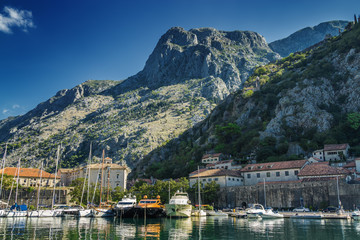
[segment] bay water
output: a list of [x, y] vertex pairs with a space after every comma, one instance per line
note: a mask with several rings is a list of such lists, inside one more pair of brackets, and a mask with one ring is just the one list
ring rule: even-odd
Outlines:
[[251, 220], [228, 217], [207, 217], [205, 218], [171, 219], [167, 218], [157, 219], [123, 219], [83, 218], [79, 219], [59, 218], [0, 218], [0, 239], [175, 239], [264, 239], [308, 239], [312, 240], [319, 239], [360, 239], [360, 221], [346, 220], [322, 219], [290, 219], [268, 220]]

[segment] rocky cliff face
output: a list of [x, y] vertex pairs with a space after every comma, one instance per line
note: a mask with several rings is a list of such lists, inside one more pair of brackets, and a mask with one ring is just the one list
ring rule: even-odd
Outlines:
[[301, 151], [310, 153], [314, 150], [322, 147], [324, 143], [349, 143], [356, 150], [360, 145], [360, 134], [359, 130], [360, 120], [360, 40], [360, 24], [356, 24], [351, 31], [347, 31], [310, 51], [295, 54], [278, 61], [256, 69], [253, 74], [246, 82], [243, 89], [231, 94], [219, 105], [212, 112], [206, 119], [187, 131], [178, 138], [173, 140], [163, 147], [157, 149], [148, 155], [138, 166], [137, 172], [141, 173], [145, 172], [149, 175], [165, 177], [171, 176], [176, 177], [185, 175], [196, 168], [205, 152], [214, 151], [230, 154], [233, 158], [242, 159], [255, 151], [259, 161], [277, 161], [288, 158], [286, 152], [293, 146], [297, 146]]
[[111, 81], [88, 81], [70, 90], [63, 90], [25, 115], [0, 121], [0, 146], [3, 151], [6, 142], [9, 147], [7, 163], [11, 164], [21, 157], [23, 166], [36, 167], [39, 160], [46, 160], [49, 167], [53, 165], [57, 145], [62, 145], [62, 167], [69, 167], [79, 164], [87, 158], [90, 142], [93, 143], [94, 156], [100, 157], [102, 149], [106, 149], [106, 154], [115, 161], [124, 160], [133, 168], [147, 153], [173, 139], [205, 118], [215, 106], [230, 94], [240, 88], [256, 66], [262, 65], [279, 58], [267, 45], [263, 37], [256, 33], [239, 31], [230, 32], [220, 31], [211, 28], [193, 29], [189, 31], [177, 27], [171, 29], [162, 36], [142, 71], [135, 75], [121, 82]]
[[339, 36], [339, 30], [343, 31], [345, 27], [348, 23], [348, 21], [328, 21], [330, 22], [325, 22], [313, 27], [308, 27], [300, 30], [283, 39], [278, 40], [273, 42], [269, 44], [270, 48], [275, 52], [279, 53], [283, 57], [285, 57], [292, 53], [303, 50], [325, 39], [327, 35], [335, 36]]

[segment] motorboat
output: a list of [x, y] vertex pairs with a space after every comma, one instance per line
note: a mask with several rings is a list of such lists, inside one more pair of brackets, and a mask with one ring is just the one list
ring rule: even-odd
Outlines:
[[271, 209], [266, 209], [265, 212], [262, 213], [261, 217], [264, 219], [271, 219], [284, 218], [284, 215], [279, 213], [275, 212], [270, 208]]
[[192, 212], [192, 216], [199, 217], [206, 217], [207, 215], [206, 211], [205, 211], [201, 209], [199, 210], [197, 209]]
[[227, 217], [229, 216], [227, 213], [223, 212], [220, 210], [216, 211], [207, 211], [207, 215], [210, 216]]
[[137, 203], [136, 198], [136, 196], [131, 196], [125, 196], [115, 205], [114, 209], [118, 217], [133, 217], [131, 211], [135, 207]]
[[166, 214], [169, 217], [191, 217], [192, 205], [190, 205], [191, 201], [190, 201], [187, 193], [183, 192], [177, 191], [174, 195], [170, 200], [168, 204], [165, 204], [165, 208]]
[[358, 209], [357, 209], [354, 211], [353, 212], [351, 215], [351, 217], [355, 220], [360, 220], [360, 210]]
[[166, 215], [164, 207], [165, 206], [161, 204], [160, 196], [159, 195], [154, 199], [148, 199], [146, 195], [145, 195], [143, 199], [140, 200], [137, 206], [133, 208], [134, 209], [130, 212], [133, 212], [133, 217], [141, 217], [152, 218], [165, 217]]
[[260, 204], [252, 204], [250, 208], [246, 210], [247, 217], [250, 218], [260, 218], [265, 212], [266, 214], [266, 211], [262, 205]]

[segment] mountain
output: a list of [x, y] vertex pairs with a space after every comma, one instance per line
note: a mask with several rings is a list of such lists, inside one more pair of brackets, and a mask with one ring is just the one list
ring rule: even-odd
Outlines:
[[125, 161], [132, 169], [149, 152], [175, 138], [208, 116], [212, 109], [232, 92], [242, 88], [244, 83], [255, 67], [274, 61], [280, 57], [269, 48], [264, 38], [255, 32], [243, 31], [226, 32], [210, 28], [191, 29], [187, 31], [179, 27], [174, 27], [167, 31], [161, 38], [146, 63], [144, 69], [137, 74], [122, 81], [110, 81], [90, 80], [70, 89], [61, 90], [56, 95], [24, 115], [10, 118], [0, 121], [0, 145], [3, 151], [6, 142], [8, 145], [8, 163], [14, 163], [21, 157], [23, 166], [38, 166], [40, 160], [46, 160], [47, 168], [53, 168], [57, 145], [62, 145], [61, 167], [73, 167], [83, 162], [88, 156], [90, 142], [93, 142], [93, 153], [99, 161], [102, 149], [106, 149], [106, 154], [116, 162]]
[[339, 30], [342, 31], [346, 28], [344, 27], [350, 22], [346, 21], [342, 21], [336, 20], [338, 21], [332, 21], [320, 23], [319, 25], [312, 27], [307, 27], [300, 30], [283, 39], [278, 40], [270, 43], [269, 45], [271, 49], [275, 52], [279, 53], [283, 57], [285, 57], [292, 53], [303, 50], [315, 44], [324, 40], [327, 35], [335, 36], [339, 36]]
[[314, 150], [322, 148], [324, 144], [341, 143], [349, 143], [353, 154], [360, 156], [360, 24], [355, 24], [352, 29], [345, 31], [339, 36], [328, 39], [323, 43], [307, 51], [291, 54], [285, 58], [264, 66], [258, 67], [245, 83], [243, 89], [231, 94], [221, 103], [216, 107], [206, 119], [200, 122], [177, 138], [172, 140], [168, 144], [153, 151], [142, 160], [134, 172], [160, 178], [187, 176], [189, 172], [194, 171], [201, 162], [201, 157], [204, 153], [213, 152], [222, 152], [240, 162], [246, 163], [249, 156], [254, 155], [259, 162], [277, 161], [303, 158]]

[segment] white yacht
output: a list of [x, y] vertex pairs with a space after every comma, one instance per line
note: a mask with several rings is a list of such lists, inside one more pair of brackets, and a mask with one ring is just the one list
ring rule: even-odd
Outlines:
[[165, 204], [166, 215], [169, 217], [189, 217], [191, 216], [192, 206], [187, 193], [177, 191], [174, 195], [170, 200], [168, 204]]
[[279, 213], [275, 212], [270, 208], [271, 209], [266, 209], [265, 212], [262, 213], [261, 217], [264, 219], [271, 219], [284, 218], [284, 215]]
[[260, 218], [265, 212], [266, 214], [266, 212], [264, 208], [261, 204], [253, 204], [250, 208], [246, 210], [247, 217], [250, 218]]
[[137, 204], [136, 197], [131, 195], [129, 196], [125, 196], [115, 205], [114, 209], [118, 217], [133, 217], [133, 215], [131, 212], [136, 205]]
[[358, 210], [353, 211], [352, 215], [350, 216], [355, 220], [360, 220], [360, 210], [356, 209]]

